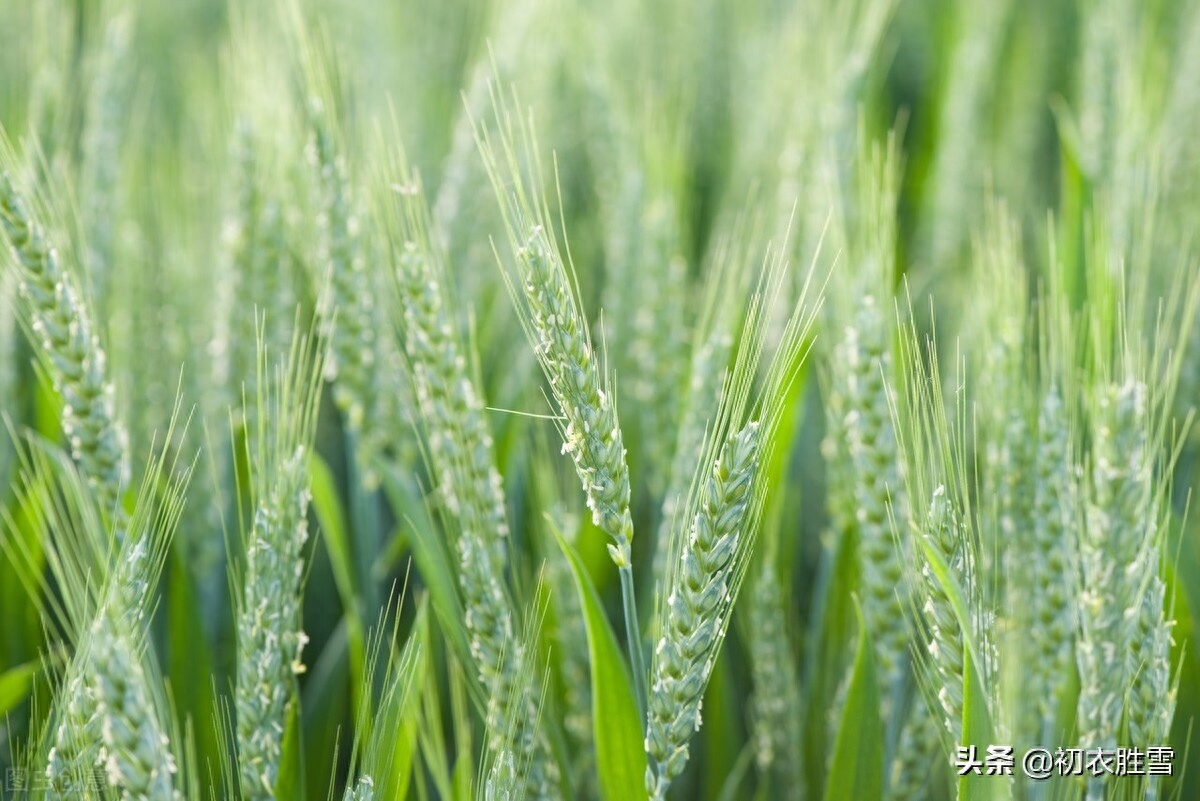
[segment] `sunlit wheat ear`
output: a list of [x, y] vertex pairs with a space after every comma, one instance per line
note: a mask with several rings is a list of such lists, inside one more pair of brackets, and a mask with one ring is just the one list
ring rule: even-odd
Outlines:
[[417, 177], [411, 174], [401, 154], [386, 183], [385, 214], [396, 237], [392, 251], [407, 361], [417, 398], [431, 472], [436, 476], [443, 506], [454, 537], [471, 654], [487, 698], [485, 718], [489, 748], [496, 753], [522, 753], [516, 778], [530, 798], [549, 798], [557, 793], [558, 772], [545, 732], [537, 728], [536, 655], [520, 639], [520, 616], [506, 582], [508, 521], [506, 503], [489, 427], [443, 294], [448, 277], [444, 256], [434, 242], [427, 205]]
[[104, 350], [93, 328], [91, 313], [79, 291], [79, 276], [61, 263], [58, 250], [46, 239], [43, 225], [35, 216], [34, 207], [18, 192], [9, 173], [18, 164], [6, 142], [0, 141], [0, 230], [17, 267], [20, 295], [19, 312], [31, 331], [41, 359], [63, 401], [62, 426], [72, 454], [96, 496], [98, 505], [109, 515], [119, 511], [121, 492], [129, 478], [127, 433], [116, 417], [113, 388], [108, 375]]
[[507, 562], [506, 547], [509, 526], [503, 484], [495, 462], [494, 445], [481, 398], [468, 371], [469, 363], [455, 333], [457, 326], [445, 303], [447, 268], [430, 234], [428, 213], [419, 183], [403, 169], [406, 180], [403, 192], [392, 201], [400, 207], [393, 224], [400, 229], [393, 254], [407, 360], [443, 502], [450, 514], [478, 520], [482, 525], [492, 571], [502, 576]]
[[490, 128], [476, 122], [476, 138], [501, 209], [510, 246], [510, 260], [499, 256], [505, 280], [527, 337], [547, 379], [556, 406], [563, 453], [571, 457], [595, 525], [609, 537], [608, 552], [619, 573], [628, 650], [639, 711], [644, 714], [647, 701], [645, 661], [632, 568], [633, 523], [630, 508], [630, 476], [610, 378], [598, 362], [580, 302], [573, 269], [559, 251], [545, 196], [532, 125], [519, 116], [515, 120], [505, 102], [493, 93], [494, 126]]
[[[1148, 645], [1153, 648], [1154, 640], [1135, 644], [1134, 638], [1147, 633], [1139, 630], [1145, 594], [1153, 595], [1153, 587], [1146, 587], [1147, 577], [1157, 578], [1157, 555], [1153, 546], [1158, 514], [1154, 511], [1152, 454], [1149, 431], [1147, 386], [1140, 381], [1131, 379], [1123, 383], [1098, 383], [1093, 391], [1091, 471], [1086, 503], [1086, 524], [1080, 540], [1082, 591], [1079, 598], [1080, 630], [1077, 655], [1081, 687], [1078, 704], [1080, 742], [1098, 742], [1100, 747], [1114, 747], [1123, 740], [1122, 723], [1127, 692], [1133, 681], [1131, 656]], [[1089, 798], [1103, 797], [1103, 778], [1089, 781]]]
[[734, 558], [753, 533], [742, 530], [746, 515], [752, 503], [755, 474], [759, 464], [759, 425], [752, 421], [728, 439], [703, 486], [700, 503], [686, 544], [681, 549], [679, 560], [672, 574], [662, 634], [655, 650], [645, 748], [651, 761], [647, 776], [647, 792], [655, 799], [664, 798], [670, 782], [681, 773], [688, 759], [688, 739], [700, 726], [700, 701], [714, 663], [715, 650], [723, 634], [725, 607], [731, 604]]
[[[302, 650], [307, 640], [301, 626], [300, 594], [305, 568], [301, 552], [308, 537], [307, 512], [310, 495], [308, 469], [318, 405], [320, 355], [314, 357], [308, 340], [297, 338], [286, 361], [274, 367], [270, 355], [259, 349], [258, 430], [249, 437], [246, 457], [250, 466], [254, 511], [250, 529], [244, 536], [245, 557], [237, 613], [237, 674], [234, 700], [240, 785], [243, 798], [273, 799], [282, 751], [286, 706], [295, 696], [295, 675], [303, 671]], [[277, 369], [275, 381], [268, 378]]]
[[530, 126], [495, 97], [496, 130], [476, 125], [478, 143], [503, 211], [514, 265], [504, 273], [528, 339], [548, 381], [560, 418], [563, 453], [572, 458], [595, 524], [611, 538], [609, 553], [617, 567], [630, 566], [633, 526], [630, 511], [630, 483], [625, 450], [610, 381], [597, 359], [586, 318], [582, 313], [573, 271], [559, 251], [536, 160], [536, 144]]
[[93, 674], [91, 691], [98, 702], [97, 708], [105, 771], [110, 785], [120, 789], [122, 796], [129, 799], [151, 798], [168, 799], [182, 798], [174, 786], [177, 767], [167, 734], [160, 722], [154, 695], [159, 677], [147, 674], [143, 665], [146, 655], [131, 637], [116, 620], [98, 621], [92, 632], [88, 653]]
[[[753, 550], [768, 481], [763, 465], [768, 464], [787, 389], [807, 351], [813, 313], [803, 295], [794, 310], [761, 389], [756, 391], [756, 372], [763, 352], [766, 317], [762, 295], [752, 298], [733, 371], [725, 387], [721, 407], [705, 441], [704, 454], [696, 472], [686, 510], [673, 534], [670, 570], [657, 595], [656, 630], [659, 634], [651, 671], [645, 745], [648, 761], [645, 787], [651, 798], [660, 801], [687, 764], [691, 735], [699, 728], [701, 699], [715, 663]], [[773, 288], [778, 273], [772, 270], [764, 285]]]
[[[1171, 677], [1171, 615], [1161, 577], [1171, 483], [1179, 453], [1178, 433], [1171, 418], [1189, 326], [1195, 318], [1200, 290], [1194, 271], [1181, 271], [1170, 288], [1170, 294], [1152, 306], [1146, 270], [1125, 268], [1121, 252], [1109, 243], [1104, 225], [1096, 223], [1094, 240], [1087, 242], [1087, 369], [1079, 389], [1088, 449], [1078, 458], [1085, 510], [1079, 544], [1078, 642], [1075, 655], [1081, 684], [1076, 715], [1080, 741], [1118, 748], [1134, 735], [1152, 736], [1169, 730], [1176, 698]], [[1102, 776], [1088, 779], [1088, 799], [1100, 799], [1114, 786]], [[1154, 797], [1160, 788], [1151, 780], [1146, 787], [1147, 797]]]
[[1145, 585], [1148, 576], [1157, 577], [1156, 531], [1159, 524], [1153, 472], [1148, 388], [1143, 382], [1131, 379], [1123, 383], [1096, 387], [1090, 487], [1087, 504], [1087, 523], [1081, 546], [1084, 591], [1080, 600], [1083, 636], [1078, 650], [1083, 684], [1079, 711], [1087, 733], [1101, 742], [1116, 742], [1120, 737], [1119, 727], [1127, 684], [1132, 680], [1128, 655], [1135, 646], [1144, 594], [1154, 589]]

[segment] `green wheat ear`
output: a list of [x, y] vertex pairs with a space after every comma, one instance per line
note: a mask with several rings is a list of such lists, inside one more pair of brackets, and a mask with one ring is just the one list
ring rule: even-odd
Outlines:
[[492, 89], [494, 128], [475, 123], [476, 140], [501, 208], [510, 248], [510, 261], [500, 257], [506, 283], [529, 342], [549, 384], [557, 411], [563, 454], [571, 457], [595, 525], [609, 537], [608, 554], [619, 571], [628, 648], [639, 712], [644, 715], [647, 707], [646, 668], [632, 569], [633, 520], [630, 508], [631, 480], [611, 379], [597, 360], [575, 279], [573, 266], [561, 256], [545, 195], [532, 124], [521, 117], [514, 118], [510, 109]]
[[[914, 649], [915, 673], [923, 694], [914, 703], [924, 703], [939, 729], [943, 754], [962, 742], [968, 680], [978, 679], [985, 709], [974, 712], [993, 721], [1004, 721], [1003, 698], [999, 693], [996, 615], [989, 589], [994, 585], [979, 556], [980, 543], [977, 483], [968, 456], [975, 440], [965, 393], [959, 390], [948, 405], [933, 338], [919, 335], [913, 322], [903, 329], [901, 357], [906, 370], [902, 397], [893, 414], [904, 466], [908, 498], [914, 499], [907, 516], [892, 515], [893, 527], [909, 526], [915, 545], [906, 562], [906, 578], [911, 598], [911, 626], [917, 645]], [[930, 747], [918, 739], [928, 728], [919, 711], [908, 720], [908, 732], [918, 750]], [[953, 374], [954, 388], [965, 387], [965, 366], [960, 359]], [[901, 755], [902, 766], [911, 766], [911, 755]], [[894, 765], [894, 776], [901, 774], [901, 765]], [[973, 676], [966, 674], [968, 656]], [[917, 506], [915, 498], [929, 499]]]
[[[166, 452], [148, 465], [131, 517], [118, 521], [125, 533], [118, 541], [105, 530], [109, 527], [82, 472], [58, 450], [31, 437], [21, 452], [21, 468], [17, 489], [18, 506], [31, 512], [31, 522], [41, 538], [36, 556], [9, 510], [4, 512], [3, 550], [27, 572], [29, 597], [35, 598], [45, 621], [75, 647], [59, 683], [42, 738], [48, 798], [76, 798], [98, 769], [124, 797], [178, 799], [182, 763], [160, 677], [147, 641], [156, 588], [182, 509], [192, 467], [169, 461]], [[173, 429], [167, 432], [166, 442], [176, 442]]]
[[[798, 299], [760, 389], [757, 385], [757, 371], [764, 352], [769, 296], [762, 292], [752, 296], [733, 368], [724, 388], [720, 409], [705, 439], [704, 451], [695, 472], [685, 513], [680, 515], [673, 533], [667, 577], [658, 589], [655, 629], [659, 634], [650, 675], [645, 744], [648, 761], [645, 784], [650, 798], [661, 801], [689, 759], [689, 739], [701, 724], [700, 705], [753, 552], [768, 482], [763, 466], [769, 463], [788, 390], [808, 350], [814, 313], [805, 291]], [[782, 266], [776, 261], [760, 288], [775, 288]]]
[[59, 250], [46, 238], [45, 224], [36, 217], [35, 206], [17, 190], [12, 177], [18, 162], [9, 144], [0, 140], [0, 230], [17, 269], [20, 314], [32, 333], [39, 356], [63, 402], [61, 424], [71, 452], [106, 514], [119, 513], [120, 497], [130, 475], [127, 436], [116, 415], [113, 388], [108, 372], [105, 353], [95, 332], [92, 315], [80, 291], [78, 275], [61, 262]]
[[630, 479], [611, 381], [599, 363], [581, 307], [572, 267], [562, 257], [542, 188], [543, 180], [536, 158], [536, 141], [530, 125], [523, 117], [514, 118], [508, 106], [493, 93], [496, 126], [494, 131], [476, 123], [476, 136], [493, 186], [502, 206], [513, 264], [504, 274], [528, 338], [548, 380], [559, 413], [563, 452], [573, 460], [595, 524], [610, 537], [609, 553], [618, 568], [631, 565], [632, 519], [630, 512]]
[[902, 402], [894, 389], [898, 372], [896, 315], [893, 298], [897, 272], [895, 215], [899, 189], [900, 160], [894, 135], [884, 144], [860, 140], [852, 190], [846, 192], [844, 219], [833, 224], [833, 240], [844, 239], [848, 258], [841, 280], [831, 283], [829, 312], [832, 344], [823, 364], [823, 388], [827, 394], [826, 415], [827, 441], [824, 450], [829, 479], [828, 505], [836, 538], [855, 534], [863, 618], [870, 635], [877, 664], [883, 719], [893, 731], [905, 724], [892, 711], [904, 709], [898, 697], [908, 670], [911, 635], [904, 616], [910, 590], [905, 577], [905, 561], [913, 549], [912, 533], [904, 526], [895, 537], [889, 518], [907, 519], [911, 503], [892, 410]]
[[305, 569], [301, 551], [308, 537], [307, 512], [310, 497], [308, 469], [319, 401], [320, 358], [312, 353], [309, 339], [297, 337], [285, 362], [271, 366], [270, 356], [260, 344], [257, 408], [258, 429], [247, 440], [246, 460], [249, 465], [254, 511], [250, 529], [244, 536], [244, 559], [237, 610], [237, 679], [234, 700], [240, 785], [244, 798], [274, 799], [283, 742], [286, 706], [295, 694], [295, 675], [303, 671], [302, 650], [307, 641], [301, 625], [301, 591]]

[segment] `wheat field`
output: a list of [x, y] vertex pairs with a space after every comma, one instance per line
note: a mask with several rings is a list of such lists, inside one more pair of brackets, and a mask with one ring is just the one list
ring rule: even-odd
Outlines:
[[119, 799], [766, 801], [1200, 799], [1200, 758], [1189, 745], [1200, 708], [1200, 663], [1191, 611], [1200, 611], [1200, 530], [1189, 510], [1200, 450], [1192, 422], [1200, 396], [1200, 2], [1196, 0], [400, 0], [391, 3], [342, 0], [0, 0], [0, 800]]

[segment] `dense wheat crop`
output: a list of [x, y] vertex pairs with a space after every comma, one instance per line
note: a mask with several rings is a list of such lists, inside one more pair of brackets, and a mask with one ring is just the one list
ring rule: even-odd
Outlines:
[[121, 799], [767, 801], [1200, 799], [1200, 757], [1188, 742], [1200, 711], [1200, 528], [1188, 511], [1200, 450], [1191, 422], [1200, 394], [1200, 0], [159, 0], [0, 0], [0, 800]]

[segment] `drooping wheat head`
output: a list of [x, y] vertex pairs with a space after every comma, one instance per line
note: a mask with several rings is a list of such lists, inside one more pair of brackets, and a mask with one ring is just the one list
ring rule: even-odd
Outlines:
[[630, 566], [633, 525], [630, 510], [630, 483], [625, 450], [610, 380], [601, 367], [592, 344], [589, 326], [582, 313], [571, 269], [561, 255], [542, 194], [541, 175], [534, 162], [533, 176], [528, 177], [515, 149], [517, 141], [524, 145], [527, 160], [537, 151], [532, 132], [524, 121], [517, 122], [493, 95], [499, 129], [495, 134], [477, 127], [478, 143], [502, 206], [515, 265], [513, 273], [506, 276], [527, 335], [546, 376], [559, 411], [563, 453], [572, 457], [595, 524], [611, 538], [609, 553], [617, 567]]

